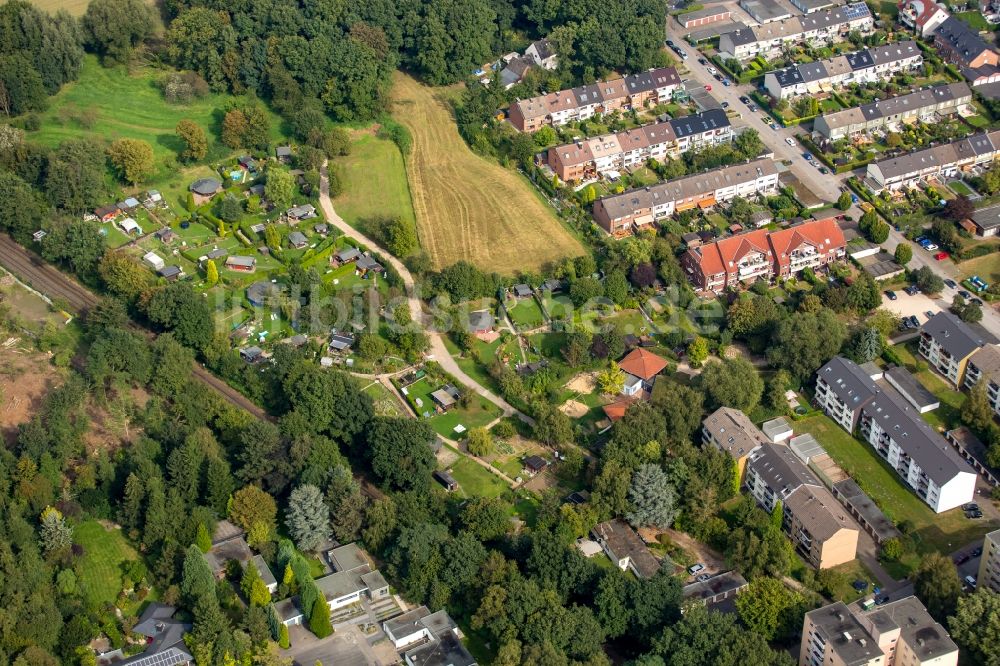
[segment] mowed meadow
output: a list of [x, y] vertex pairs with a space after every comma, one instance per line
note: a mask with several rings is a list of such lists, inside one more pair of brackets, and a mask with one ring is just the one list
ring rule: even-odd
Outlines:
[[537, 270], [547, 262], [564, 257], [584, 254], [584, 248], [519, 174], [477, 156], [467, 146], [459, 134], [446, 99], [451, 89], [437, 89], [424, 86], [409, 76], [396, 72], [393, 87], [393, 115], [413, 134], [413, 148], [407, 162], [407, 171], [421, 245], [438, 269], [464, 259], [483, 270], [509, 274], [517, 270]]

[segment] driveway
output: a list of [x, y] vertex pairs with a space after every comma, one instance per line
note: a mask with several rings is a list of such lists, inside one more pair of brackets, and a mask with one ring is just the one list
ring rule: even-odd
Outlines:
[[356, 627], [348, 626], [338, 627], [336, 633], [324, 639], [317, 639], [305, 626], [292, 626], [289, 631], [291, 643], [290, 649], [282, 653], [291, 658], [296, 666], [314, 666], [318, 663], [328, 666], [382, 666], [384, 662], [378, 659], [367, 638]]

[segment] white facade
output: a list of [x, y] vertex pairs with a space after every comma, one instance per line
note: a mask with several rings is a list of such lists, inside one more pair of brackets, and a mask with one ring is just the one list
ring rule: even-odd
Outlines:
[[841, 400], [833, 389], [822, 377], [818, 377], [814, 399], [818, 406], [832, 419], [846, 431], [853, 432], [860, 413], [860, 407], [851, 407]]

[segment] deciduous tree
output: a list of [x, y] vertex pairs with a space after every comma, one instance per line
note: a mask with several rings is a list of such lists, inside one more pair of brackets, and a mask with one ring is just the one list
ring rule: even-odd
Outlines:
[[373, 471], [382, 482], [390, 487], [401, 489], [422, 489], [426, 487], [435, 465], [435, 458], [431, 447], [437, 436], [426, 422], [408, 419], [385, 417], [377, 417], [372, 420], [368, 433], [369, 455]]
[[758, 405], [764, 389], [764, 383], [755, 367], [743, 357], [724, 358], [721, 362], [708, 364], [702, 373], [702, 385], [708, 396], [712, 408], [720, 406], [732, 407], [748, 413]]
[[948, 556], [934, 552], [924, 556], [912, 577], [915, 595], [923, 602], [931, 616], [942, 623], [947, 616], [954, 613], [961, 590], [961, 585], [956, 567]]
[[152, 147], [148, 142], [136, 139], [122, 138], [114, 140], [108, 149], [109, 158], [120, 178], [131, 185], [135, 185], [145, 181], [155, 172]]
[[86, 33], [88, 44], [110, 64], [127, 62], [135, 49], [151, 33], [153, 22], [151, 7], [140, 0], [92, 0], [88, 5], [82, 20], [83, 27]]
[[295, 192], [296, 186], [294, 178], [288, 170], [280, 167], [270, 167], [267, 172], [264, 195], [266, 199], [279, 209], [283, 209], [287, 208], [291, 205]]
[[963, 656], [970, 662], [984, 666], [1000, 666], [1000, 652], [996, 649], [1000, 642], [1000, 595], [983, 586], [976, 590], [974, 594], [959, 597], [954, 614], [948, 618], [948, 625], [952, 637], [961, 648]]
[[174, 130], [178, 137], [184, 144], [184, 149], [179, 156], [182, 160], [191, 162], [201, 160], [206, 157], [208, 149], [208, 143], [206, 134], [200, 125], [189, 119], [181, 119]]

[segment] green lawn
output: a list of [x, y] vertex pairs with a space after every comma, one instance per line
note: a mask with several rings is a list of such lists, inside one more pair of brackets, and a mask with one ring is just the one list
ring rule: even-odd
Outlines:
[[956, 181], [948, 182], [948, 187], [958, 194], [968, 196], [972, 194], [971, 189], [961, 181]]
[[403, 159], [396, 145], [388, 140], [366, 135], [353, 142], [350, 155], [335, 159], [334, 166], [342, 181], [343, 193], [334, 200], [336, 210], [348, 224], [363, 229], [365, 220], [378, 216], [401, 218], [412, 226], [416, 225]]
[[504, 481], [477, 463], [462, 455], [450, 468], [452, 475], [460, 486], [459, 492], [468, 497], [499, 497], [508, 487]]
[[385, 416], [402, 416], [401, 412], [401, 408], [397, 400], [383, 384], [376, 382], [366, 387], [363, 392], [372, 398], [377, 414]]
[[435, 414], [435, 404], [429, 395], [440, 387], [429, 382], [426, 377], [406, 387], [406, 398], [416, 413], [427, 419], [429, 424], [437, 433], [450, 439], [460, 439], [463, 435], [455, 432], [455, 426], [462, 425], [466, 431], [473, 428], [485, 426], [502, 414], [501, 409], [479, 395], [473, 395], [468, 407], [462, 407], [458, 404], [454, 405], [445, 413]]
[[127, 541], [120, 530], [106, 530], [98, 521], [88, 520], [74, 527], [73, 541], [84, 548], [84, 553], [79, 566], [79, 584], [83, 595], [90, 603], [99, 604], [107, 602], [112, 603], [116, 600], [122, 588], [123, 573], [120, 566], [123, 562], [140, 559], [138, 553]]
[[960, 12], [955, 14], [955, 17], [965, 22], [975, 30], [978, 32], [991, 31], [995, 28], [986, 21], [985, 17], [978, 11], [969, 11], [965, 12]]
[[520, 329], [532, 329], [542, 325], [545, 320], [542, 312], [539, 306], [533, 297], [517, 299], [515, 304], [512, 300], [510, 303], [511, 307], [508, 310], [508, 314], [513, 323]]
[[560, 294], [553, 296], [550, 292], [545, 292], [546, 294], [543, 298], [543, 304], [547, 313], [551, 319], [556, 320], [569, 318], [573, 313], [575, 308], [569, 296]]
[[[42, 116], [41, 130], [29, 134], [30, 140], [52, 147], [65, 140], [88, 137], [104, 142], [123, 137], [145, 140], [152, 145], [159, 173], [149, 183], [154, 186], [181, 176], [188, 183], [186, 169], [178, 169], [174, 160], [182, 147], [174, 132], [177, 123], [182, 119], [192, 119], [207, 131], [209, 147], [208, 161], [221, 160], [234, 152], [222, 144], [219, 135], [224, 108], [236, 98], [226, 94], [212, 94], [186, 105], [167, 103], [162, 96], [159, 80], [167, 74], [162, 70], [138, 65], [131, 74], [126, 67], [104, 68], [92, 54], [84, 58], [79, 80], [64, 86], [50, 101], [49, 108]], [[283, 140], [281, 118], [268, 111], [271, 124], [271, 138], [275, 143]]]
[[[920, 553], [936, 550], [947, 553], [978, 538], [995, 527], [991, 521], [973, 521], [966, 519], [959, 508], [940, 514], [935, 514], [868, 445], [853, 438], [825, 415], [816, 415], [796, 422], [796, 430], [812, 433], [831, 457], [857, 482], [891, 520], [898, 523], [904, 520], [910, 521], [914, 528], [912, 536], [916, 550]], [[912, 566], [916, 560], [905, 564]]]

